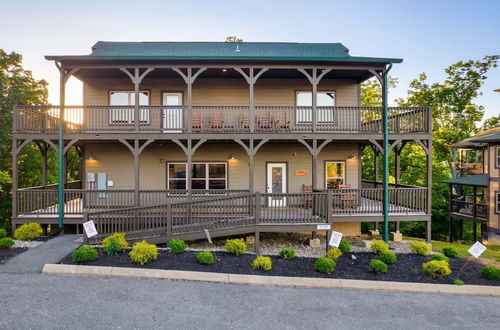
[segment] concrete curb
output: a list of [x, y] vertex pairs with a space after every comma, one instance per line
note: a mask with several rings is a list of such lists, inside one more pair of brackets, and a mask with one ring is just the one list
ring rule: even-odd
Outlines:
[[468, 285], [459, 286], [455, 285], [421, 283], [359, 280], [297, 277], [268, 276], [221, 273], [155, 269], [95, 266], [52, 264], [46, 264], [42, 270], [42, 274], [58, 275], [94, 276], [151, 279], [158, 279], [179, 280], [235, 284], [264, 285], [311, 288], [333, 288], [365, 290], [372, 290], [400, 292], [446, 294], [489, 296], [500, 296], [500, 287], [490, 286]]

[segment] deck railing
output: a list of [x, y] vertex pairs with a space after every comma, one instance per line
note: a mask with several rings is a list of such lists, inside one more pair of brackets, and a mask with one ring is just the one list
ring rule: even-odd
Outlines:
[[[254, 106], [254, 117], [250, 118], [250, 106], [240, 106], [194, 105], [189, 115], [187, 106], [140, 106], [138, 132], [134, 123], [134, 106], [66, 106], [64, 111], [65, 115], [64, 128], [65, 133], [124, 133], [128, 132], [143, 133], [174, 133], [190, 131], [196, 133], [233, 133], [250, 132], [251, 127], [250, 122], [254, 123], [254, 132], [264, 133], [342, 132], [375, 133], [382, 132], [382, 107], [317, 107], [316, 126], [312, 121], [312, 107], [294, 106]], [[16, 106], [14, 113], [14, 133], [55, 133], [58, 129], [58, 119], [60, 108], [56, 106]], [[389, 112], [389, 129], [391, 133], [429, 133], [429, 108], [390, 107]]]
[[474, 218], [487, 221], [488, 217], [488, 208], [487, 204], [483, 202], [479, 203], [478, 202], [474, 203], [467, 199], [451, 199], [451, 211], [453, 214], [462, 216], [468, 218]]

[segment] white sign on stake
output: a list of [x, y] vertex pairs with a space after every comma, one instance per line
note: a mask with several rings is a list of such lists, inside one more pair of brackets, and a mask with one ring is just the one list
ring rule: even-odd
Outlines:
[[204, 229], [205, 233], [206, 236], [209, 243], [212, 244], [213, 244], [212, 241], [210, 234], [208, 229]]
[[476, 243], [472, 245], [468, 252], [476, 258], [477, 258], [487, 249], [484, 245], [477, 241]]
[[91, 219], [90, 221], [83, 223], [83, 227], [88, 238], [94, 237], [94, 236], [98, 235], [94, 222]]
[[340, 244], [341, 239], [343, 234], [339, 232], [333, 231], [331, 233], [331, 237], [329, 242], [329, 246], [338, 247]]

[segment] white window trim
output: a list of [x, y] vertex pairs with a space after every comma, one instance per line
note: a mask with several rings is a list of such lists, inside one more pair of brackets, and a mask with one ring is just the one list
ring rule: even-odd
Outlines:
[[[326, 116], [331, 117], [324, 120], [321, 119], [322, 116], [321, 113], [322, 108], [327, 108], [336, 106], [336, 91], [320, 90], [322, 91], [317, 91], [317, 94], [324, 93], [329, 93], [333, 95], [333, 106], [317, 106], [318, 111], [317, 122], [319, 124], [333, 124], [335, 121], [335, 114], [333, 110], [330, 115], [328, 115], [329, 108], [324, 110], [327, 111]], [[312, 122], [312, 113], [308, 115], [307, 111], [301, 114], [299, 108], [296, 108], [296, 124], [307, 124]], [[304, 107], [308, 107], [312, 110], [312, 106], [301, 106], [297, 104], [298, 99], [300, 93], [311, 93], [311, 103], [312, 101], [312, 91], [306, 90], [297, 90], [295, 97], [295, 103], [297, 107]], [[306, 118], [310, 117], [311, 119]]]
[[[325, 189], [328, 189], [328, 179], [342, 179], [345, 186], [346, 182], [346, 173], [347, 169], [346, 165], [346, 161], [337, 161], [331, 160], [333, 161], [325, 161], [324, 170], [324, 176], [325, 180], [324, 181], [324, 185]], [[344, 177], [328, 177], [328, 170], [327, 170], [329, 162], [330, 163], [342, 163], [344, 167], [343, 176]]]
[[495, 191], [495, 213], [500, 214], [500, 191]]
[[[226, 162], [210, 161], [212, 162], [192, 162], [192, 165], [199, 164], [204, 164], [206, 168], [205, 167], [206, 178], [191, 178], [191, 180], [198, 180], [200, 181], [205, 180], [205, 186], [206, 186], [205, 190], [210, 191], [209, 185], [210, 180], [224, 180], [225, 188], [222, 190], [228, 190], [228, 167]], [[225, 173], [225, 178], [209, 178], [209, 165], [211, 164], [224, 165]], [[187, 162], [168, 162], [167, 165], [167, 172], [170, 165], [173, 164], [181, 165], [185, 165], [186, 171], [186, 178], [170, 178], [168, 171], [167, 174], [167, 189], [170, 189], [170, 180], [175, 181], [186, 180], [186, 191], [188, 187], [187, 183], [188, 179], [192, 172], [187, 170]]]
[[[128, 107], [132, 106], [132, 100], [135, 100], [135, 91], [131, 90], [110, 90], [108, 95], [110, 106], [123, 107]], [[114, 109], [110, 107], [109, 117], [109, 121], [111, 125], [116, 124], [134, 124], [135, 121], [133, 117], [135, 116], [134, 108], [128, 109], [130, 113], [127, 120], [113, 120], [113, 111], [120, 109], [121, 108]], [[141, 124], [149, 124], [149, 108], [142, 109], [141, 106], [150, 106], [150, 92], [147, 90], [140, 90], [139, 93], [143, 93], [147, 94], [148, 100], [148, 105], [143, 105], [139, 104], [140, 117], [144, 117], [146, 119], [140, 121]], [[112, 93], [127, 93], [128, 99], [128, 105], [111, 105], [111, 97]], [[143, 112], [145, 116], [140, 116]]]
[[495, 152], [496, 150], [495, 161], [495, 166], [496, 168], [500, 168], [500, 146], [497, 146]]

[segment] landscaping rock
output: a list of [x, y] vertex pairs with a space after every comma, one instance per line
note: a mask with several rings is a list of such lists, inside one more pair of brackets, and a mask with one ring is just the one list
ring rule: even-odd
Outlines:
[[319, 247], [321, 246], [321, 242], [319, 238], [314, 238], [316, 239], [310, 239], [309, 242], [309, 246], [312, 247]]
[[391, 232], [389, 238], [391, 241], [395, 242], [399, 242], [403, 241], [403, 237], [402, 233], [398, 232]]
[[351, 255], [351, 259], [354, 260], [358, 259], [357, 258], [355, 255]]
[[247, 245], [251, 245], [255, 244], [255, 236], [247, 236], [245, 240], [245, 241]]

